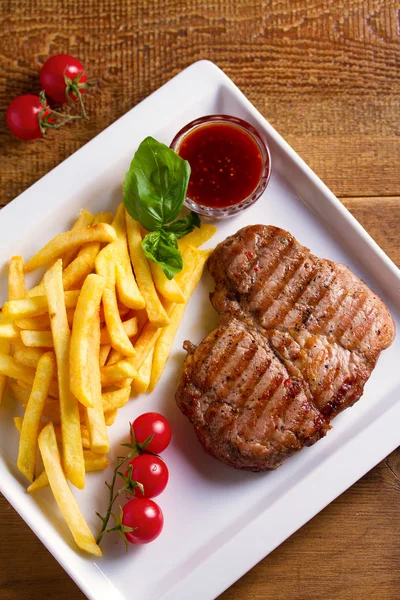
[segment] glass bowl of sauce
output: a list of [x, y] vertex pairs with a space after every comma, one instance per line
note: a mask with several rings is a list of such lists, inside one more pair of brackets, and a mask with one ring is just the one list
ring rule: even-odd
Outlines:
[[225, 218], [231, 216], [252, 205], [263, 193], [268, 183], [271, 172], [271, 161], [269, 149], [265, 140], [255, 128], [245, 121], [234, 116], [218, 114], [202, 117], [189, 123], [179, 131], [169, 146], [190, 163], [191, 171], [185, 206], [194, 212], [213, 218]]

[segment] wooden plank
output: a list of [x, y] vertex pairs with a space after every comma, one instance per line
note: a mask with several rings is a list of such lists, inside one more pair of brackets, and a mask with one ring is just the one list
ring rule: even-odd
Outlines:
[[266, 4], [260, 0], [227, 0], [223, 9], [215, 2], [168, 0], [168, 11], [146, 0], [111, 7], [106, 0], [98, 0], [85, 7], [85, 19], [80, 16], [81, 6], [76, 0], [54, 10], [49, 0], [39, 0], [36, 11], [20, 0], [15, 0], [12, 12], [4, 2], [0, 8], [4, 31], [0, 41], [0, 83], [0, 111], [5, 110], [10, 99], [19, 94], [39, 91], [39, 67], [47, 56], [61, 49], [81, 57], [95, 86], [86, 96], [91, 121], [72, 125], [50, 134], [48, 142], [23, 143], [11, 137], [2, 121], [0, 128], [0, 146], [2, 150], [2, 167], [0, 171], [1, 204], [7, 203], [134, 105], [196, 59], [209, 58], [219, 64], [337, 195], [348, 196], [397, 195], [400, 181], [400, 156], [398, 114], [400, 45], [398, 41], [397, 0], [317, 0], [311, 4], [308, 0], [286, 0]]
[[380, 246], [381, 246], [397, 266], [400, 267], [400, 197], [354, 198], [341, 198], [342, 202]]

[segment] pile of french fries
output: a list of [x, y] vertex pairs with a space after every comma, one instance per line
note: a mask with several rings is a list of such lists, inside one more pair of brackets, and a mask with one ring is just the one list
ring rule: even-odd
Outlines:
[[[21, 256], [12, 257], [9, 266], [8, 301], [2, 306], [0, 322], [0, 402], [6, 385], [25, 410], [23, 417], [14, 417], [15, 424], [20, 433], [18, 469], [31, 482], [27, 490], [31, 493], [49, 485], [77, 544], [84, 551], [100, 557], [101, 551], [79, 509], [67, 481], [80, 489], [84, 489], [86, 472], [104, 469], [110, 464], [106, 456], [110, 449], [107, 427], [115, 421], [118, 409], [126, 404], [133, 393], [143, 393], [154, 388], [163, 371], [188, 300], [200, 280], [209, 251], [197, 249], [215, 233], [215, 227], [206, 224], [179, 240], [184, 269], [172, 280], [168, 280], [158, 265], [147, 260], [140, 245], [145, 234], [138, 222], [132, 219], [121, 203], [114, 217], [111, 213], [92, 214], [84, 209], [71, 230], [57, 235], [25, 264]], [[25, 288], [25, 274], [42, 267], [48, 267], [40, 283], [30, 290]]]

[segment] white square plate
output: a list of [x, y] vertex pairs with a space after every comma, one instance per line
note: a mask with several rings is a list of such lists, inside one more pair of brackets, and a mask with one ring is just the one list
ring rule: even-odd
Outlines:
[[[13, 401], [5, 399], [0, 422], [0, 490], [90, 599], [203, 600], [214, 598], [400, 444], [400, 337], [383, 353], [359, 403], [334, 420], [334, 427], [323, 440], [286, 461], [277, 471], [258, 474], [237, 471], [204, 454], [191, 426], [175, 405], [174, 390], [184, 354], [181, 348], [185, 338], [197, 343], [216, 325], [217, 317], [207, 298], [213, 282], [206, 274], [189, 304], [177, 336], [166, 371], [155, 391], [149, 396], [141, 396], [120, 410], [115, 424], [109, 429], [113, 458], [121, 452], [120, 443], [126, 441], [130, 421], [143, 412], [154, 410], [164, 413], [172, 423], [173, 441], [164, 456], [170, 470], [170, 482], [165, 492], [157, 499], [165, 515], [164, 533], [153, 543], [142, 547], [131, 547], [128, 553], [111, 538], [103, 545], [104, 557], [98, 560], [79, 554], [48, 490], [31, 497], [25, 491], [25, 483], [16, 467], [18, 436], [11, 421], [16, 411]], [[227, 113], [246, 119], [263, 132], [270, 145], [273, 169], [271, 181], [261, 200], [239, 216], [219, 223], [213, 245], [247, 224], [263, 223], [276, 225], [288, 230], [318, 256], [345, 263], [385, 300], [396, 322], [400, 323], [400, 276], [396, 267], [327, 188], [263, 118], [237, 88], [214, 64], [203, 60], [189, 67], [91, 141], [3, 209], [0, 214], [1, 302], [6, 299], [6, 263], [13, 254], [22, 254], [26, 259], [54, 235], [70, 226], [82, 206], [94, 211], [114, 209], [121, 200], [121, 184], [137, 145], [149, 134], [168, 144], [184, 123], [209, 113]], [[89, 473], [85, 491], [73, 491], [91, 528], [97, 532], [99, 523], [94, 511], [104, 511], [108, 494], [103, 482], [111, 472]]]

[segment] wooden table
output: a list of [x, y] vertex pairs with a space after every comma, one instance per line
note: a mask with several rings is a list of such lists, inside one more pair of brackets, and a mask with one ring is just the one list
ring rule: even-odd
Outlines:
[[[80, 56], [96, 86], [87, 98], [91, 121], [70, 126], [42, 141], [23, 143], [11, 137], [1, 119], [0, 132], [1, 162], [0, 169], [1, 205], [9, 201], [171, 77], [196, 60], [208, 57], [221, 67], [333, 191], [399, 266], [400, 262], [400, 153], [399, 12], [396, 0], [187, 0], [147, 0], [114, 2], [110, 0], [70, 0], [59, 5], [50, 0], [3, 0], [0, 9], [0, 106], [2, 112], [14, 95], [39, 91], [39, 67], [50, 54], [65, 52]], [[400, 595], [400, 502], [400, 454], [397, 450], [223, 594], [221, 600], [258, 599], [298, 600], [341, 599], [396, 600]], [[0, 498], [0, 600], [81, 599], [83, 595], [4, 499]]]

